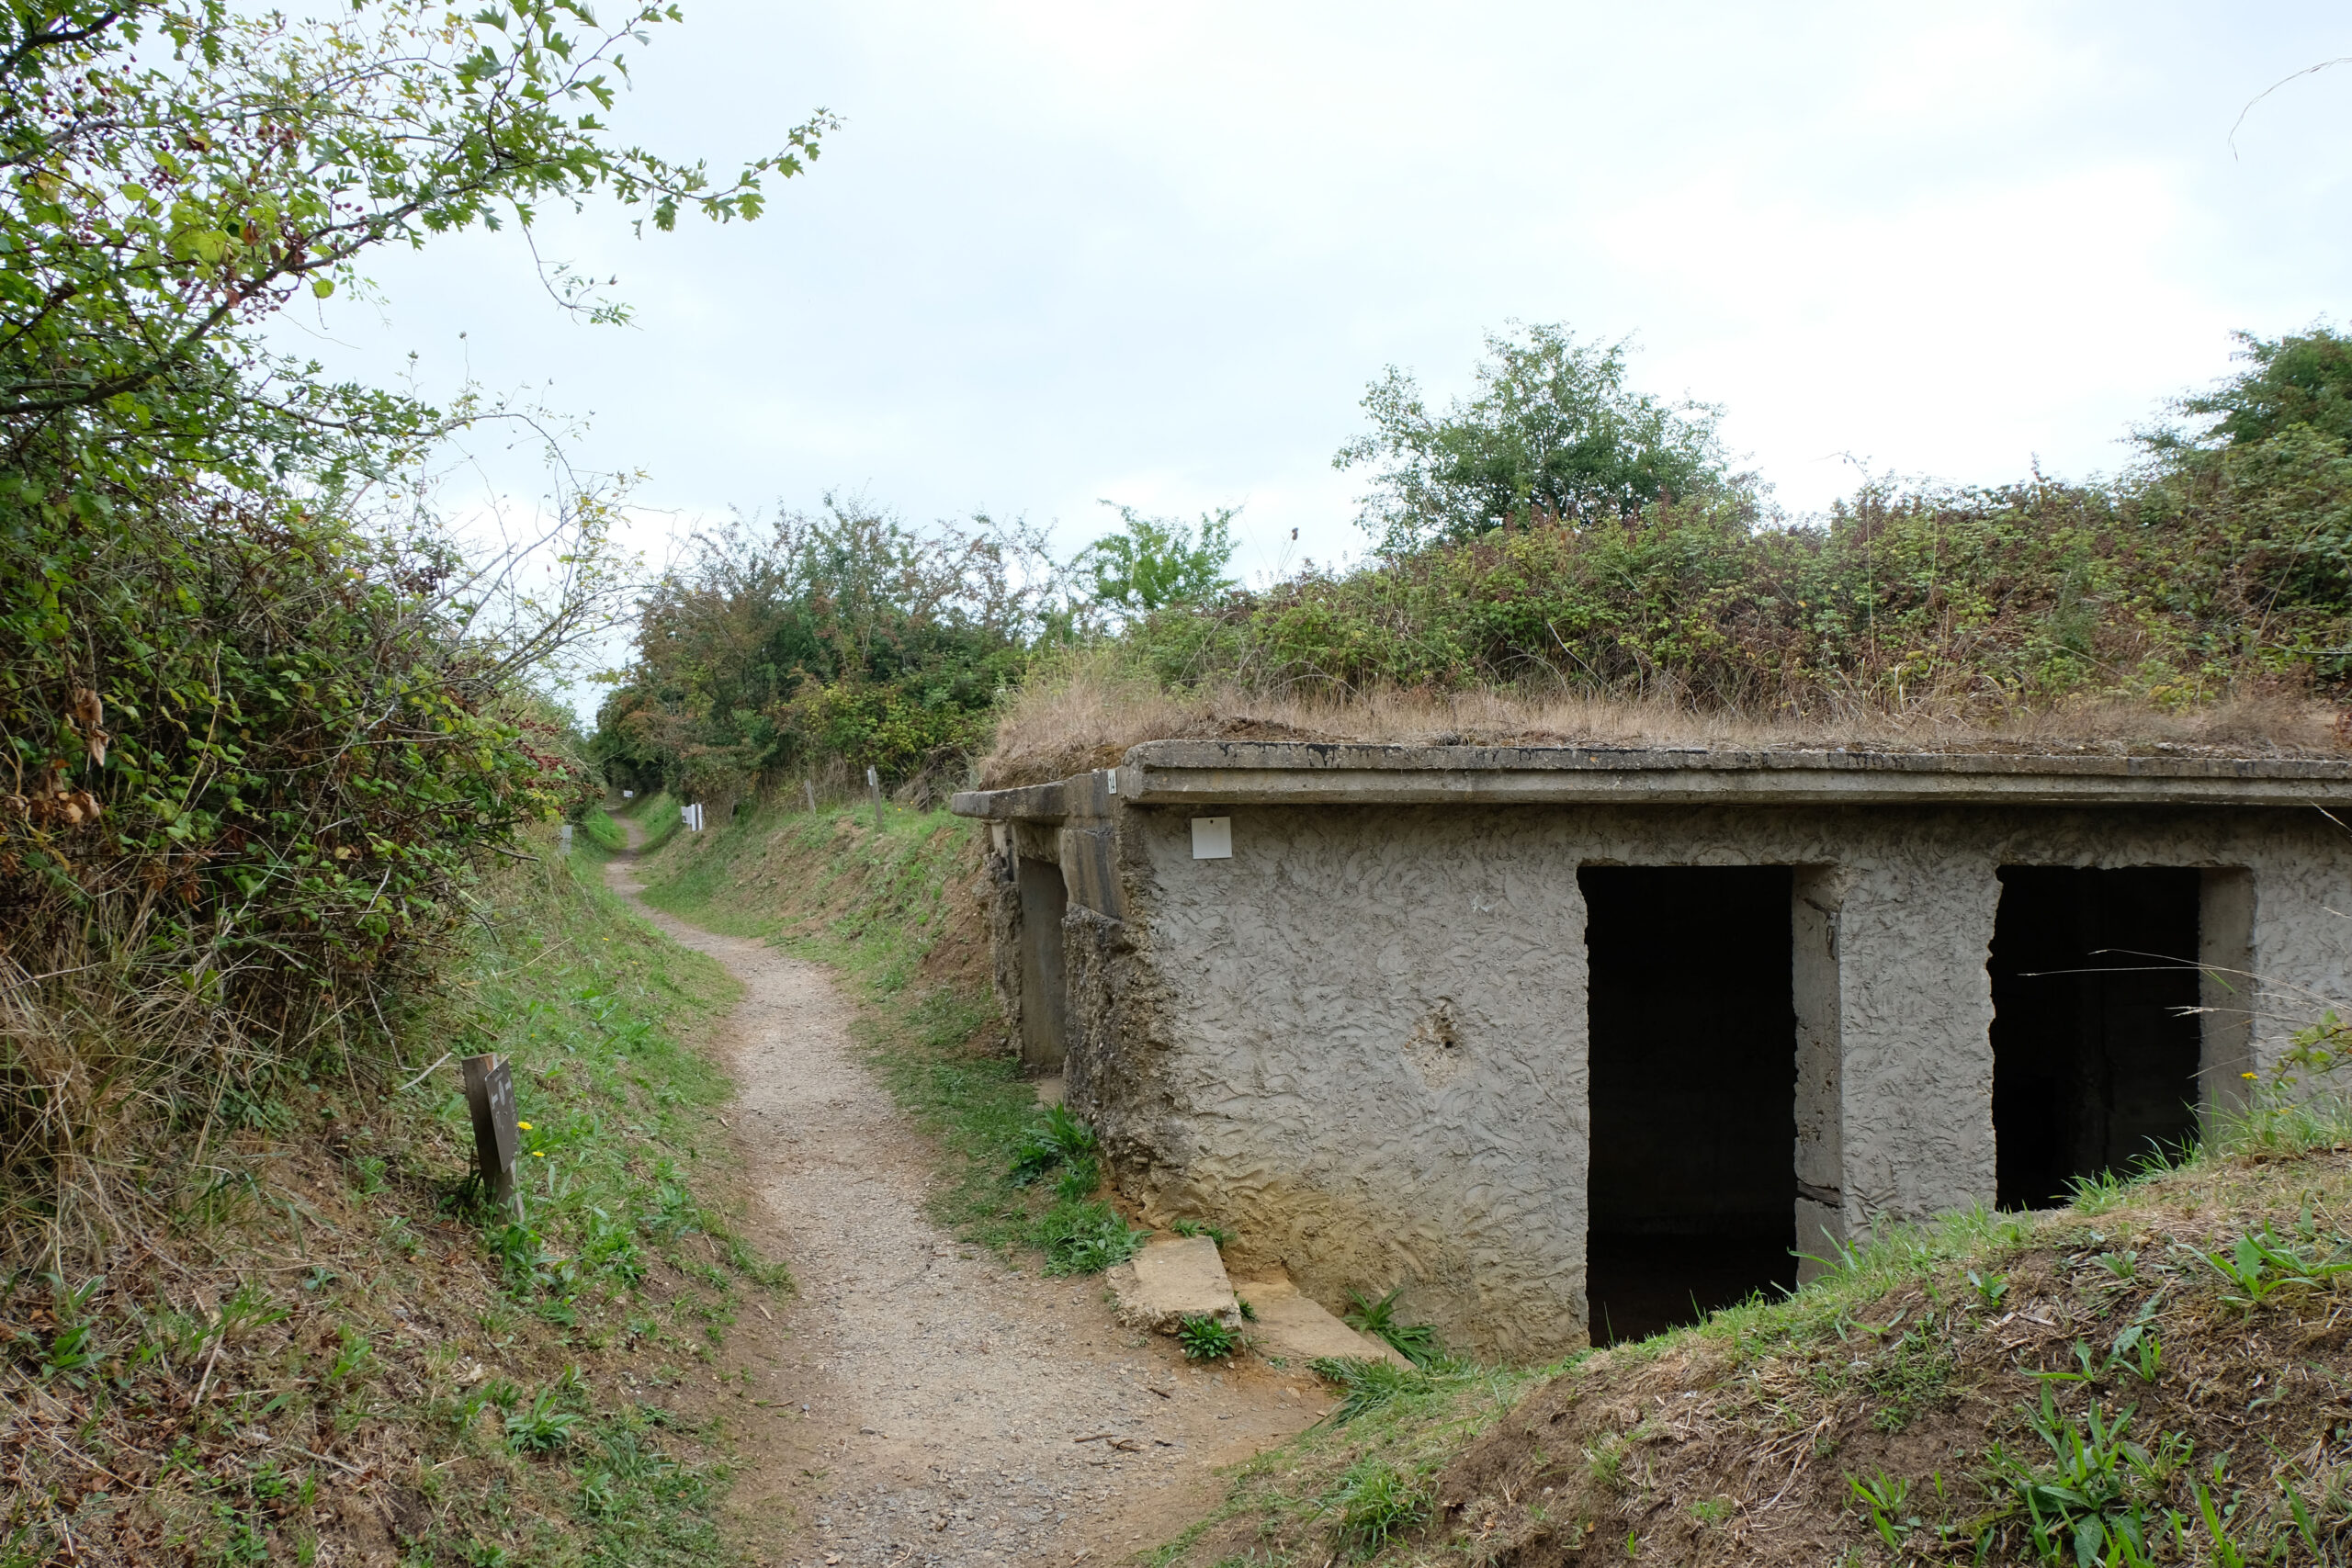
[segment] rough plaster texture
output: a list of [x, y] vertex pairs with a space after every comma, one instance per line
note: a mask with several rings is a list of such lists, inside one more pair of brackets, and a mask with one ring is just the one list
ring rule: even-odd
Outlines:
[[1793, 981], [1799, 1009], [1799, 1235], [1859, 1236], [1878, 1217], [1915, 1218], [1995, 1196], [1987, 958], [2003, 864], [2199, 866], [2244, 874], [2209, 877], [2204, 957], [2238, 953], [2269, 984], [2251, 988], [2244, 1029], [2221, 1053], [2261, 1069], [2322, 997], [2346, 998], [2351, 931], [2327, 908], [2352, 908], [2352, 841], [2314, 810], [2047, 807], [1236, 807], [1233, 860], [1193, 861], [1187, 807], [1156, 809], [1104, 800], [1088, 841], [1115, 854], [1121, 920], [1073, 901], [1065, 922], [1070, 1103], [1097, 1124], [1122, 1187], [1154, 1218], [1210, 1217], [1239, 1230], [1247, 1255], [1282, 1260], [1311, 1297], [1407, 1283], [1406, 1311], [1487, 1354], [1535, 1357], [1583, 1343], [1587, 1118], [1584, 919], [1580, 864], [1787, 864], [1798, 867]]

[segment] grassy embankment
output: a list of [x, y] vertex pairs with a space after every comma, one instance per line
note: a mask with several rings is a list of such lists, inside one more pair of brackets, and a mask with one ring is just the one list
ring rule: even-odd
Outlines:
[[[401, 1028], [416, 1072], [374, 1090], [328, 1075], [288, 1078], [238, 1127], [204, 1142], [167, 1230], [125, 1235], [107, 1272], [9, 1280], [0, 1308], [11, 1337], [7, 1499], [0, 1562], [131, 1561], [466, 1563], [712, 1564], [737, 1557], [718, 1511], [728, 1471], [722, 1434], [695, 1411], [718, 1343], [745, 1298], [788, 1283], [736, 1241], [722, 1219], [719, 1173], [700, 1164], [727, 1081], [690, 1045], [734, 990], [718, 965], [650, 933], [598, 885], [592, 853], [558, 861], [548, 832], [534, 863], [507, 865], [488, 881], [471, 953], [445, 996]], [[481, 1050], [510, 1057], [525, 1134], [523, 1220], [490, 1213], [465, 1186], [472, 1139], [451, 1055]]]
[[1974, 1213], [1891, 1233], [1793, 1298], [1724, 1311], [1696, 1327], [1515, 1374], [1454, 1365], [1363, 1381], [1334, 1420], [1242, 1467], [1225, 1508], [1159, 1554], [1163, 1566], [1374, 1560], [1397, 1563], [2168, 1563], [2344, 1562], [2352, 1536], [2352, 1122], [2338, 1112], [2284, 1111], [2260, 1115], [2176, 1168], [2083, 1185], [2070, 1208], [2036, 1215]]
[[[860, 1001], [861, 1044], [893, 1097], [939, 1145], [943, 1178], [933, 1204], [935, 1219], [962, 1236], [1009, 1253], [1035, 1250], [1050, 1272], [1091, 1272], [1131, 1252], [1134, 1234], [1105, 1199], [1099, 1167], [1083, 1145], [1056, 1146], [1007, 1044], [988, 983], [988, 954], [972, 884], [979, 867], [973, 827], [943, 813], [888, 808], [877, 834], [869, 807], [797, 810], [772, 802], [696, 833], [649, 840], [646, 901], [716, 931], [769, 939], [786, 951], [831, 965]], [[1006, 1178], [1024, 1159], [1040, 1173], [1030, 1187], [1012, 1186]], [[657, 795], [643, 811], [675, 821], [676, 806]]]

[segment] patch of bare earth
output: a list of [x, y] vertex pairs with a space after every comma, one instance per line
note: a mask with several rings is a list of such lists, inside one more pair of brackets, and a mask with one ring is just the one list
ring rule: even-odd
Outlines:
[[[739, 1092], [726, 1117], [748, 1184], [747, 1237], [791, 1268], [798, 1292], [790, 1304], [732, 1333], [707, 1408], [721, 1417], [740, 1455], [735, 1501], [770, 1562], [809, 1565], [1093, 1562], [1112, 1560], [1175, 1534], [1223, 1495], [1216, 1471], [1297, 1432], [1328, 1409], [1328, 1395], [1313, 1376], [1253, 1363], [1221, 1371], [1188, 1366], [1170, 1340], [1117, 1327], [1100, 1279], [1048, 1280], [955, 1240], [924, 1215], [932, 1151], [862, 1064], [852, 1041], [853, 1009], [824, 969], [747, 939], [718, 936], [638, 905], [665, 932], [726, 964], [746, 989], [718, 1041]], [[608, 866], [610, 886], [635, 901], [631, 861]]]

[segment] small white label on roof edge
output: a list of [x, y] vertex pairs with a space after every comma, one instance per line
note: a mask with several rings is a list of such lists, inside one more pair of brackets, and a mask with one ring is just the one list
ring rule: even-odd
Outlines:
[[1230, 818], [1226, 816], [1194, 818], [1191, 819], [1193, 859], [1232, 859], [1232, 837]]

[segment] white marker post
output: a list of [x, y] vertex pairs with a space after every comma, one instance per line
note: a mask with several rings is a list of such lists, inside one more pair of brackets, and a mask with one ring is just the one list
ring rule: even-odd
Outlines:
[[877, 773], [875, 767], [869, 766], [866, 771], [866, 777], [873, 806], [876, 830], [878, 834], [883, 829], [883, 805]]

